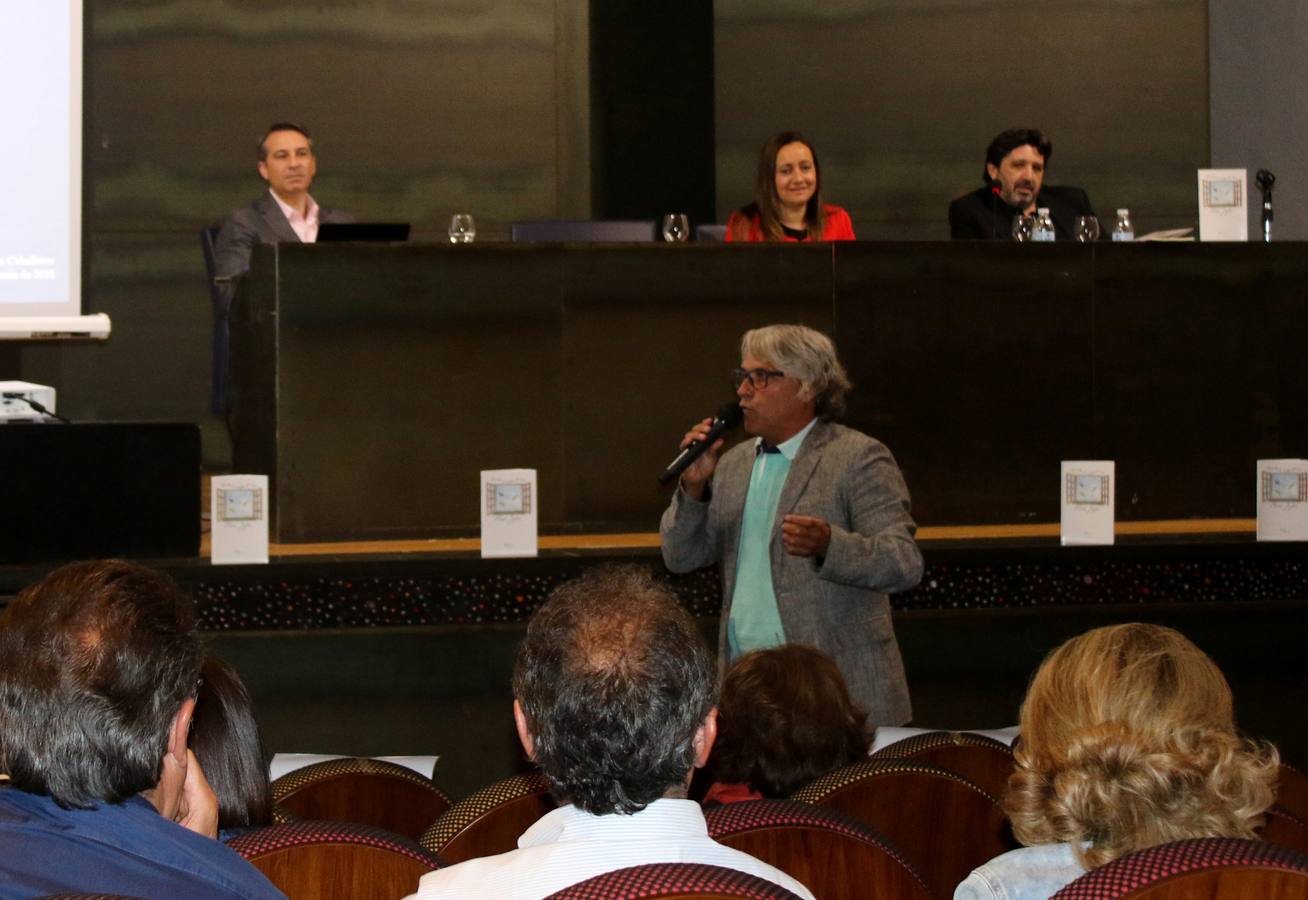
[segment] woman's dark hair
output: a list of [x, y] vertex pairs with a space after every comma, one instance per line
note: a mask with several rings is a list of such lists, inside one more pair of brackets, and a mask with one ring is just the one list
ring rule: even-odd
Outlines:
[[870, 735], [866, 731], [867, 714], [851, 701], [845, 682], [834, 662], [825, 654], [808, 646], [793, 644], [749, 653], [736, 662], [727, 673], [719, 701], [718, 735], [709, 764], [715, 780], [725, 784], [745, 783], [767, 797], [786, 797], [818, 776], [867, 756]]
[[189, 744], [219, 801], [219, 830], [272, 825], [272, 798], [266, 758], [249, 693], [234, 668], [217, 657], [210, 656], [205, 659], [201, 672], [202, 679], [193, 715]]
[[767, 241], [780, 241], [784, 238], [779, 215], [779, 198], [776, 192], [776, 157], [782, 148], [792, 143], [801, 143], [809, 149], [813, 159], [815, 182], [815, 190], [806, 207], [805, 216], [806, 229], [810, 240], [821, 240], [824, 224], [824, 213], [821, 198], [822, 183], [818, 156], [813, 146], [803, 135], [796, 131], [782, 131], [775, 135], [764, 144], [760, 150], [756, 172], [755, 201], [741, 210], [747, 228], [755, 213], [759, 218], [760, 228]]

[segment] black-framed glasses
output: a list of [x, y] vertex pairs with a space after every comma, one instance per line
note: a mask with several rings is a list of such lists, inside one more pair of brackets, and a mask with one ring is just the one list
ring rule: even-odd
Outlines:
[[738, 389], [747, 378], [755, 390], [760, 390], [766, 388], [771, 377], [784, 377], [785, 373], [781, 371], [758, 368], [748, 370], [741, 368], [735, 368], [730, 372], [731, 383], [734, 388]]

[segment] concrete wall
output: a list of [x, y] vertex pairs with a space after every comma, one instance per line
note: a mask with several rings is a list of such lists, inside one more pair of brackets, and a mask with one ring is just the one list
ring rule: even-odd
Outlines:
[[1261, 195], [1253, 182], [1256, 171], [1264, 167], [1275, 174], [1273, 236], [1275, 240], [1308, 240], [1308, 103], [1304, 103], [1308, 84], [1308, 6], [1301, 0], [1209, 0], [1209, 20], [1212, 166], [1248, 169], [1249, 180], [1250, 239], [1261, 239]]

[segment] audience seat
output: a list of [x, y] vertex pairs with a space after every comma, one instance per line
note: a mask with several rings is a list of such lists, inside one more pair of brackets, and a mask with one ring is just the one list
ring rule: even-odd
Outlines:
[[291, 772], [272, 782], [273, 800], [283, 811], [300, 820], [321, 820], [355, 822], [378, 827], [415, 840], [421, 835], [425, 827], [450, 806], [450, 800], [431, 780], [408, 768], [386, 761], [364, 758], [344, 758], [317, 763]]
[[1302, 820], [1308, 821], [1308, 777], [1292, 766], [1282, 763], [1279, 768], [1277, 791], [1277, 803]]
[[280, 890], [293, 900], [311, 897], [317, 900], [394, 900], [417, 891], [420, 876], [443, 866], [440, 858], [401, 836], [370, 826], [347, 822], [310, 821], [287, 825], [275, 825], [232, 838], [227, 845], [253, 864]]
[[1014, 766], [1013, 751], [1008, 745], [987, 736], [966, 732], [935, 731], [916, 735], [886, 746], [872, 754], [872, 758], [902, 758], [939, 767], [963, 776], [996, 799], [1002, 798]]
[[957, 884], [979, 865], [1016, 847], [1004, 815], [994, 798], [960, 775], [937, 767], [899, 759], [869, 759], [838, 769], [796, 792], [791, 799], [834, 808], [874, 828], [900, 848], [926, 882], [933, 896], [950, 897]]
[[1265, 823], [1260, 835], [1263, 840], [1308, 855], [1308, 823], [1278, 803], [1267, 811]]
[[900, 851], [874, 830], [834, 810], [793, 801], [761, 800], [715, 806], [705, 811], [709, 835], [722, 844], [737, 849], [777, 867], [807, 886], [821, 900], [852, 900], [869, 897], [897, 898], [901, 900], [931, 900], [927, 885]]
[[511, 240], [515, 242], [529, 241], [548, 242], [651, 242], [656, 239], [656, 223], [652, 221], [624, 221], [620, 220], [598, 221], [587, 220], [583, 221], [532, 221], [511, 223]]
[[1308, 858], [1291, 850], [1264, 842], [1229, 838], [1201, 838], [1160, 845], [1118, 858], [1083, 875], [1052, 896], [1058, 900], [1110, 900], [1114, 898], [1136, 898], [1152, 900], [1214, 900], [1219, 897], [1239, 900], [1308, 900]]
[[773, 883], [754, 875], [727, 868], [693, 863], [658, 863], [620, 869], [584, 881], [550, 895], [545, 900], [652, 900], [656, 898], [681, 898], [685, 900], [730, 900], [734, 898], [755, 898], [759, 900], [798, 900], [798, 895]]
[[544, 778], [538, 771], [511, 777], [482, 789], [451, 806], [420, 836], [419, 843], [451, 864], [475, 858], [503, 853], [517, 848], [517, 838], [541, 817], [558, 806], [550, 794]]

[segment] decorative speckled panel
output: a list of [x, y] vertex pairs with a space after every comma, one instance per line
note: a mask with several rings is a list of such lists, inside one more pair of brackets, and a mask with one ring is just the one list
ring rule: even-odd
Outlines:
[[[399, 562], [344, 559], [235, 568], [191, 566], [173, 572], [196, 596], [204, 629], [212, 631], [494, 624], [526, 621], [554, 587], [595, 564], [619, 561], [654, 566], [696, 616], [716, 616], [720, 609], [720, 586], [716, 569], [670, 576], [651, 553], [624, 556], [544, 557], [532, 560], [494, 561], [430, 557]], [[891, 598], [895, 610], [946, 610], [986, 608], [1293, 601], [1308, 598], [1308, 562], [1297, 545], [1270, 545], [1244, 544], [1100, 548], [1015, 547], [926, 550], [926, 572], [918, 589]]]

